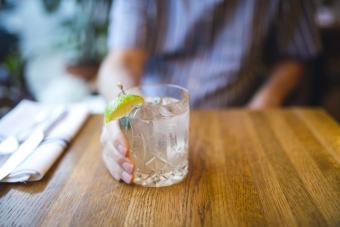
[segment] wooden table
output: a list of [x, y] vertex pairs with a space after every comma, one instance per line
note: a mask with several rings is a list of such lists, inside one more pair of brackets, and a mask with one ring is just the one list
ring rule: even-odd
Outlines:
[[240, 110], [192, 112], [190, 138], [190, 173], [184, 182], [170, 187], [160, 188], [146, 188], [119, 183], [113, 180], [103, 165], [99, 140], [101, 125], [101, 116], [92, 116], [64, 154], [41, 182], [22, 184], [0, 184], [0, 225], [47, 226], [167, 226], [297, 226], [340, 226], [340, 126], [322, 110], [289, 109], [259, 112]]

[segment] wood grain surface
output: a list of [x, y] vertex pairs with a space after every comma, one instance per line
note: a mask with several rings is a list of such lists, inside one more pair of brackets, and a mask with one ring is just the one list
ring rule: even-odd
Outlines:
[[287, 109], [285, 110], [251, 111], [241, 110], [215, 111], [193, 111], [191, 115], [189, 160], [190, 162], [189, 175], [183, 182], [173, 186], [162, 188], [146, 188], [119, 183], [113, 180], [101, 161], [101, 149], [99, 138], [102, 122], [100, 116], [92, 116], [62, 156], [42, 181], [24, 184], [0, 184], [0, 226], [14, 225], [29, 226], [75, 226], [340, 226], [340, 126], [322, 110], [300, 109]]

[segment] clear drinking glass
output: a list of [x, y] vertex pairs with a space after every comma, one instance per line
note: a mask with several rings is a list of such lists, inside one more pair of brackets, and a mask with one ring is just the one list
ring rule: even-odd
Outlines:
[[160, 187], [174, 184], [184, 179], [188, 171], [188, 144], [189, 122], [189, 95], [187, 90], [177, 85], [163, 84], [165, 85], [147, 85], [133, 88], [128, 90], [127, 93], [140, 95], [144, 97], [145, 101], [142, 105], [137, 107], [126, 116], [120, 120], [120, 125], [121, 129], [127, 136], [130, 148], [130, 157], [135, 164], [135, 168], [134, 183], [144, 186], [155, 187]]

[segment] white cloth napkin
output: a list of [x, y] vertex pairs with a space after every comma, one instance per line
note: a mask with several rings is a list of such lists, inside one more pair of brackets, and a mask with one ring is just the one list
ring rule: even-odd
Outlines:
[[[43, 178], [45, 174], [62, 153], [67, 145], [87, 119], [88, 111], [84, 106], [74, 105], [74, 106], [67, 108], [67, 114], [50, 132], [44, 140], [34, 152], [29, 156], [10, 174], [6, 178], [1, 181], [3, 182], [14, 182], [37, 181]], [[27, 128], [41, 111], [46, 110], [53, 110], [55, 107], [43, 105], [38, 103], [26, 100], [22, 100], [16, 107], [0, 120], [0, 136], [5, 137], [10, 135], [14, 135], [18, 132]], [[0, 166], [7, 160], [10, 155], [0, 155]]]

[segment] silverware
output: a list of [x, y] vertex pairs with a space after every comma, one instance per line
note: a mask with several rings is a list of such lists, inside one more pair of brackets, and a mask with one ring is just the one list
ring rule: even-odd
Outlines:
[[7, 176], [19, 165], [38, 147], [45, 137], [54, 126], [61, 120], [65, 117], [67, 113], [64, 108], [60, 108], [52, 112], [52, 116], [31, 134], [28, 138], [18, 149], [14, 154], [12, 154], [0, 168], [0, 181], [4, 179]]
[[42, 111], [38, 113], [34, 119], [31, 124], [30, 124], [22, 130], [14, 135], [13, 135], [6, 137], [1, 141], [0, 146], [0, 155], [7, 155], [12, 153], [17, 150], [21, 143], [27, 139], [28, 137], [37, 126], [42, 123], [48, 118], [51, 113], [51, 111], [43, 110]]

